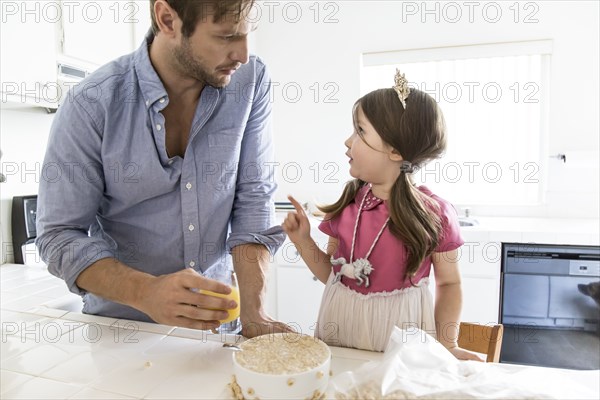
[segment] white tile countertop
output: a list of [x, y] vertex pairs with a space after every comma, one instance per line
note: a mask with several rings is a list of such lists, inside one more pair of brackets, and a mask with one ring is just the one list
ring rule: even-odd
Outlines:
[[[211, 333], [155, 324], [86, 315], [77, 311], [78, 297], [68, 293], [64, 282], [50, 275], [44, 267], [6, 264], [0, 266], [2, 339], [1, 344], [1, 379], [0, 398], [5, 399], [63, 398], [94, 399], [104, 398], [119, 399], [199, 398], [224, 399], [229, 398], [227, 385], [230, 381], [233, 367], [230, 350], [222, 348], [222, 342], [240, 340], [234, 336], [223, 337]], [[334, 375], [344, 371], [354, 370], [368, 361], [382, 359], [384, 354], [332, 347], [332, 368]], [[571, 383], [575, 381], [594, 399], [600, 398], [599, 380], [600, 371], [564, 371], [559, 374]], [[541, 377], [550, 369], [501, 364], [509, 371], [534, 371]]]
[[461, 232], [466, 234], [475, 233], [488, 233], [491, 241], [546, 244], [569, 245], [600, 245], [600, 221], [596, 219], [540, 218], [494, 217], [476, 217], [471, 217], [479, 223], [474, 226], [467, 226], [461, 227]]
[[[468, 218], [460, 217], [459, 220], [476, 221], [476, 225], [470, 226], [461, 226], [461, 233], [467, 237], [477, 236], [490, 241], [566, 245], [600, 245], [600, 220], [596, 219], [566, 218], [535, 218], [513, 217], [486, 217], [472, 216]], [[313, 235], [324, 235], [317, 229], [322, 217], [311, 216], [310, 220]], [[277, 222], [281, 223], [288, 212], [279, 211], [277, 215]]]

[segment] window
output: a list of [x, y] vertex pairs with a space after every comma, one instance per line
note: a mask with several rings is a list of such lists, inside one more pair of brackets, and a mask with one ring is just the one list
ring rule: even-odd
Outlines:
[[374, 89], [392, 86], [395, 69], [399, 68], [410, 82], [409, 86], [425, 91], [436, 99], [442, 110], [447, 124], [448, 144], [446, 155], [440, 160], [433, 161], [416, 173], [416, 179], [455, 204], [476, 205], [533, 205], [542, 202], [544, 164], [547, 158], [545, 148], [547, 133], [549, 65], [552, 41], [523, 42], [364, 54], [361, 75], [361, 93], [365, 94]]

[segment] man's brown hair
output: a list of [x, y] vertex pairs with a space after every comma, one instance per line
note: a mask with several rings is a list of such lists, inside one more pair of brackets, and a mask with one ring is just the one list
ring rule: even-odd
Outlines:
[[[164, 0], [178, 15], [183, 22], [182, 33], [184, 37], [189, 38], [193, 33], [198, 22], [205, 21], [207, 17], [212, 17], [212, 21], [216, 23], [220, 22], [228, 16], [233, 17], [233, 21], [238, 21], [250, 12], [250, 10], [254, 3], [254, 0], [222, 0], [218, 1], [202, 0]], [[154, 35], [158, 34], [159, 30], [154, 11], [154, 5], [157, 0], [150, 0], [150, 7], [152, 27]]]

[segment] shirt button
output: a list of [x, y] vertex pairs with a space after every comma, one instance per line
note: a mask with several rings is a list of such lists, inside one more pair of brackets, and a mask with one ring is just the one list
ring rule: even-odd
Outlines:
[[192, 188], [192, 185], [189, 181], [186, 185], [186, 189], [189, 190], [193, 189]]
[[149, 104], [149, 101], [148, 100], [145, 102], [146, 106], [150, 105]]
[[173, 164], [174, 160], [172, 160], [172, 159], [168, 161], [168, 164], [171, 165]]
[[162, 97], [159, 101], [160, 103], [164, 103], [165, 101], [164, 97], [163, 99]]
[[157, 123], [156, 128], [159, 132], [162, 128], [163, 127], [159, 124], [158, 125]]
[[189, 264], [190, 267], [194, 267], [196, 265], [194, 261], [190, 261]]
[[195, 228], [193, 224], [191, 224], [188, 226], [188, 230], [190, 231], [193, 231]]

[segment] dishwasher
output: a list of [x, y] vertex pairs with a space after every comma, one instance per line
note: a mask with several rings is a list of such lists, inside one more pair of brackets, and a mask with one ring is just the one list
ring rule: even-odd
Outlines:
[[600, 246], [580, 246], [510, 243], [503, 243], [502, 248], [500, 304], [499, 320], [505, 327], [500, 362], [527, 365], [585, 370], [600, 369]]

